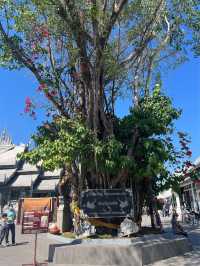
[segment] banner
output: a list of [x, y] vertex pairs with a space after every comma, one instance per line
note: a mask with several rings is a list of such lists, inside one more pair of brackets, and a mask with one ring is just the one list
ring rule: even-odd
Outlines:
[[22, 226], [22, 234], [31, 234], [42, 233], [46, 233], [48, 232], [49, 222], [49, 212], [45, 211], [35, 211], [29, 212], [25, 211], [23, 215]]

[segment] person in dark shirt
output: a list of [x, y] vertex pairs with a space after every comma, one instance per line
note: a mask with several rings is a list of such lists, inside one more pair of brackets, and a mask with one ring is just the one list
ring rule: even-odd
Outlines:
[[15, 224], [16, 214], [15, 209], [14, 211], [12, 204], [11, 206], [10, 204], [9, 209], [7, 213], [8, 225], [8, 235], [10, 231], [11, 232], [12, 244], [13, 245], [15, 245]]

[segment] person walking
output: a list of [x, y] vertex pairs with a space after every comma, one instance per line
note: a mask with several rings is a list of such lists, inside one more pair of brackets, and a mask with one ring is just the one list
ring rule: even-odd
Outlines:
[[0, 246], [2, 246], [2, 243], [5, 238], [6, 246], [8, 246], [8, 231], [7, 214], [5, 213], [3, 213], [1, 219], [0, 224], [1, 226], [0, 231], [1, 229], [0, 234]]
[[11, 232], [12, 245], [15, 245], [16, 244], [15, 239], [15, 227], [16, 213], [12, 205], [9, 205], [9, 209], [7, 213], [8, 227], [8, 238], [9, 236], [9, 232]]

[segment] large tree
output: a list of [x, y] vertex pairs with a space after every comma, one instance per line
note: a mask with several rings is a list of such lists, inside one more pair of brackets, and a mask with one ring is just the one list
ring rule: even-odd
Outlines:
[[[186, 59], [186, 50], [188, 45], [198, 53], [199, 49], [197, 43], [199, 31], [199, 8], [198, 1], [186, 0], [179, 1], [175, 0], [75, 0], [0, 0], [0, 64], [10, 69], [27, 68], [32, 72], [39, 84], [38, 90], [46, 96], [48, 105], [46, 110], [52, 118], [40, 128], [35, 140], [38, 147], [30, 155], [32, 161], [40, 160], [45, 168], [63, 167], [65, 174], [61, 183], [62, 191], [70, 191], [66, 188], [72, 185], [78, 194], [83, 187], [102, 187], [131, 186], [137, 193], [135, 212], [139, 221], [143, 199], [140, 192], [146, 187], [146, 194], [152, 190], [153, 177], [166, 175], [166, 161], [176, 162], [174, 154], [176, 154], [170, 141], [166, 140], [168, 134], [172, 132], [173, 122], [179, 115], [179, 111], [173, 108], [169, 99], [160, 93], [160, 81], [163, 68], [177, 65]], [[132, 110], [128, 116], [121, 120], [116, 117], [116, 103], [119, 98], [128, 95], [132, 97]], [[35, 104], [27, 97], [26, 104], [26, 112], [35, 115]]]

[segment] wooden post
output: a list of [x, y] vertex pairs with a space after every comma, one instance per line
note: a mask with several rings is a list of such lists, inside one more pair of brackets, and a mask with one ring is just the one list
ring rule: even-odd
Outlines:
[[34, 249], [34, 266], [37, 266], [37, 231], [35, 234], [35, 238]]

